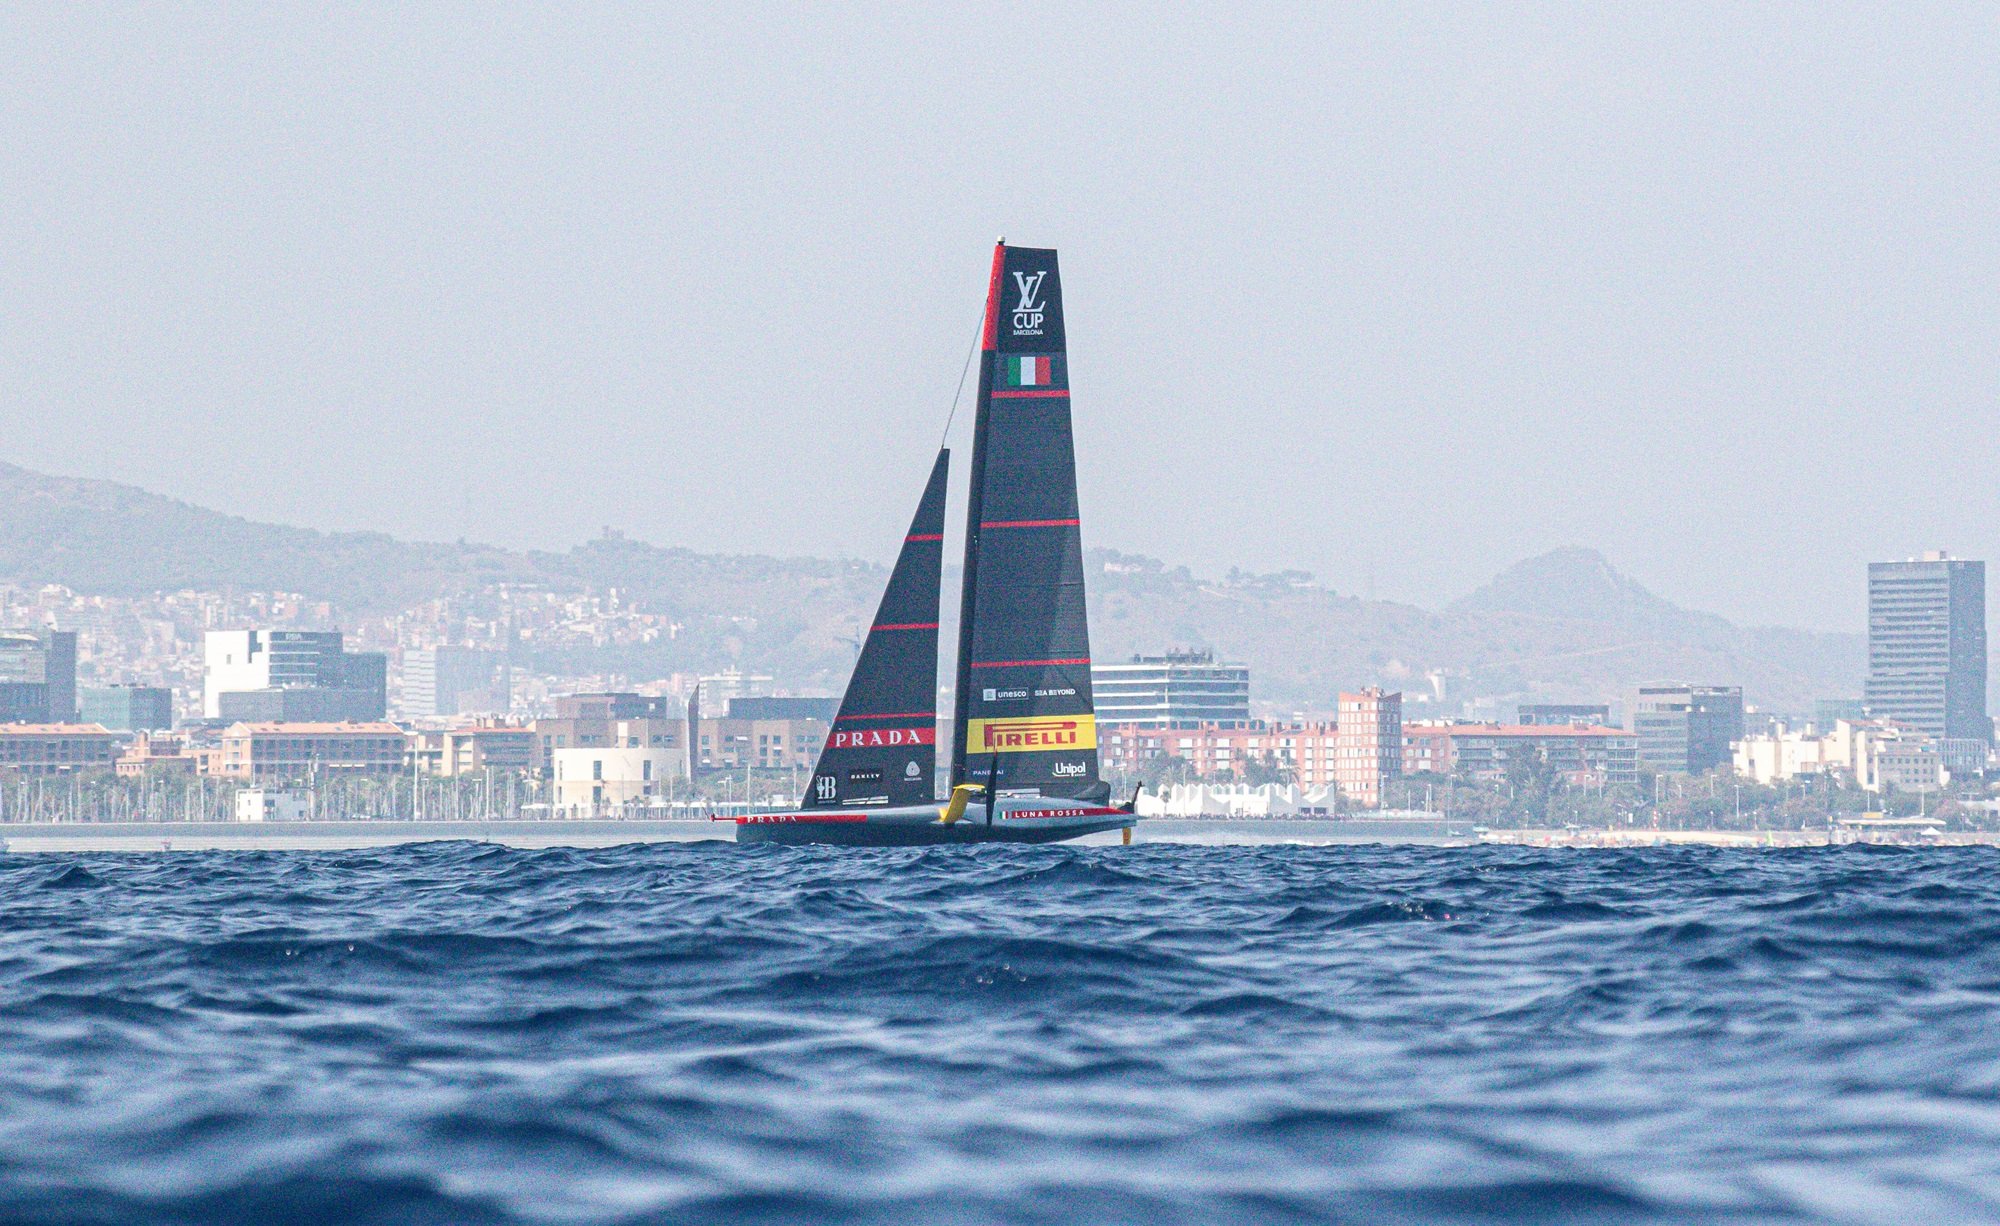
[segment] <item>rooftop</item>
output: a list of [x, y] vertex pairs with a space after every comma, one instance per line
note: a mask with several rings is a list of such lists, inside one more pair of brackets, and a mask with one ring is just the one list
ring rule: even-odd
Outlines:
[[12, 723], [0, 725], [0, 735], [36, 735], [40, 736], [61, 735], [93, 735], [114, 736], [119, 735], [99, 724], [63, 723]]
[[1405, 724], [1405, 734], [1500, 737], [1535, 739], [1556, 737], [1631, 737], [1637, 734], [1625, 730], [1593, 725], [1560, 724], [1546, 725], [1499, 724], [1459, 724], [1439, 725]]
[[268, 734], [285, 735], [370, 734], [402, 736], [404, 732], [397, 725], [383, 721], [369, 722], [240, 722], [229, 726], [224, 732], [225, 736]]

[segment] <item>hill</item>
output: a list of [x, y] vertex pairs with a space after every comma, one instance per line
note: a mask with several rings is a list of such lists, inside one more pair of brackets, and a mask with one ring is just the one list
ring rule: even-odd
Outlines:
[[1749, 700], [1770, 710], [1809, 711], [1814, 698], [1858, 693], [1865, 662], [1863, 637], [1777, 628], [1741, 628], [1718, 616], [1686, 610], [1645, 590], [1592, 550], [1564, 549], [1519, 563], [1477, 591], [1439, 612], [1337, 594], [1297, 572], [1206, 581], [1149, 559], [1102, 553], [1103, 578], [1093, 575], [1093, 645], [1103, 658], [1168, 642], [1208, 648], [1251, 664], [1259, 696], [1278, 703], [1323, 704], [1332, 691], [1373, 682], [1422, 695], [1443, 686], [1450, 711], [1467, 697], [1491, 697], [1493, 715], [1508, 717], [1514, 703], [1534, 701], [1618, 702], [1639, 682], [1664, 679], [1743, 684]]
[[[736, 664], [773, 673], [797, 688], [836, 688], [853, 656], [845, 637], [869, 614], [885, 576], [881, 567], [849, 560], [708, 554], [609, 537], [562, 551], [512, 551], [479, 544], [406, 542], [378, 533], [328, 533], [230, 516], [114, 482], [52, 477], [0, 463], [0, 583], [57, 583], [87, 594], [137, 597], [177, 589], [289, 591], [332, 603], [344, 616], [384, 615], [434, 599], [514, 583], [570, 593], [618, 589], [623, 600], [686, 625], [674, 640], [633, 647], [572, 649], [538, 663], [565, 672], [615, 671], [647, 676]], [[1806, 710], [1814, 697], [1858, 693], [1863, 663], [1861, 637], [1774, 628], [1742, 628], [1718, 616], [1686, 610], [1644, 589], [1591, 549], [1564, 549], [1523, 561], [1441, 612], [1336, 593], [1301, 572], [1207, 578], [1150, 558], [1097, 549], [1089, 555], [1094, 651], [1104, 660], [1176, 646], [1204, 647], [1252, 665], [1256, 697], [1273, 709], [1325, 709], [1338, 690], [1374, 682], [1423, 694], [1442, 684], [1451, 710], [1467, 696], [1491, 697], [1500, 716], [1516, 701], [1615, 701], [1640, 681], [1670, 678], [1743, 684], [1751, 701], [1779, 710]]]
[[137, 596], [160, 590], [242, 588], [299, 592], [357, 610], [397, 607], [470, 573], [508, 568], [499, 551], [477, 547], [405, 543], [380, 533], [329, 533], [257, 522], [216, 512], [111, 481], [52, 477], [0, 463], [0, 580], [55, 583], [93, 594]]

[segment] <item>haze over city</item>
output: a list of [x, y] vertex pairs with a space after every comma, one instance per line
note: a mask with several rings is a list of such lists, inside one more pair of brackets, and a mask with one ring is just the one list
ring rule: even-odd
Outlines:
[[1206, 567], [1303, 568], [1346, 590], [1438, 605], [1526, 555], [1571, 542], [1599, 548], [1656, 592], [1747, 622], [1858, 630], [1863, 563], [1933, 548], [2000, 556], [1992, 415], [2000, 377], [1993, 11], [1971, 6], [1704, 12], [1545, 5], [1506, 13], [1382, 5], [1237, 14], [1021, 7], [962, 14], [734, 7], [711, 14], [460, 8], [332, 12], [244, 5], [186, 9], [12, 8], [0, 17], [0, 220], [17, 239], [0, 271], [7, 460], [48, 472], [118, 479], [258, 519], [520, 545], [564, 546], [610, 525], [663, 545], [885, 559], [945, 418], [977, 319], [971, 294], [993, 236], [1062, 247], [1071, 298], [1080, 475], [1089, 542]]

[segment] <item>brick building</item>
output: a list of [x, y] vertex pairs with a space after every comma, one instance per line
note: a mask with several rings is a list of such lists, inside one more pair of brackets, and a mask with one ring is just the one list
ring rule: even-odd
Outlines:
[[97, 724], [56, 723], [0, 723], [0, 773], [27, 775], [67, 774], [89, 771], [112, 771], [121, 737]]
[[1380, 807], [1388, 784], [1403, 775], [1403, 730], [1400, 693], [1386, 693], [1378, 687], [1338, 695], [1338, 723], [1334, 782], [1345, 797], [1364, 807]]
[[212, 772], [228, 778], [264, 780], [302, 779], [315, 774], [390, 774], [404, 771], [408, 743], [402, 730], [387, 722], [343, 723], [244, 723], [229, 725], [220, 738], [220, 763]]
[[1512, 768], [1527, 759], [1546, 764], [1573, 786], [1636, 785], [1639, 742], [1637, 734], [1609, 727], [1578, 725], [1410, 724], [1403, 727], [1404, 761], [1408, 772], [1429, 771], [1490, 783], [1504, 782]]
[[172, 774], [191, 775], [197, 773], [200, 758], [189, 752], [185, 738], [163, 733], [142, 731], [116, 760], [116, 774], [125, 777], [141, 777], [151, 774]]
[[1185, 759], [1199, 776], [1210, 777], [1221, 774], [1241, 775], [1251, 763], [1275, 768], [1304, 788], [1329, 787], [1334, 783], [1335, 726], [1327, 722], [1276, 724], [1253, 722], [1246, 726], [1206, 724], [1188, 728], [1161, 728], [1131, 723], [1099, 727], [1099, 754], [1103, 771], [1135, 779], [1152, 763], [1173, 758]]

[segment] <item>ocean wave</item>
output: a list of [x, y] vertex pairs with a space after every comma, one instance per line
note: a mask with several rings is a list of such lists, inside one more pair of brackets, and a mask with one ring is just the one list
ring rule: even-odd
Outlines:
[[695, 844], [534, 851], [463, 842], [359, 851], [0, 856], [0, 1222], [1085, 1222], [1889, 1221], [2000, 1219], [2000, 889], [1992, 855], [1968, 849], [1644, 849], [1586, 852], [1504, 847], [1007, 847], [847, 850]]

